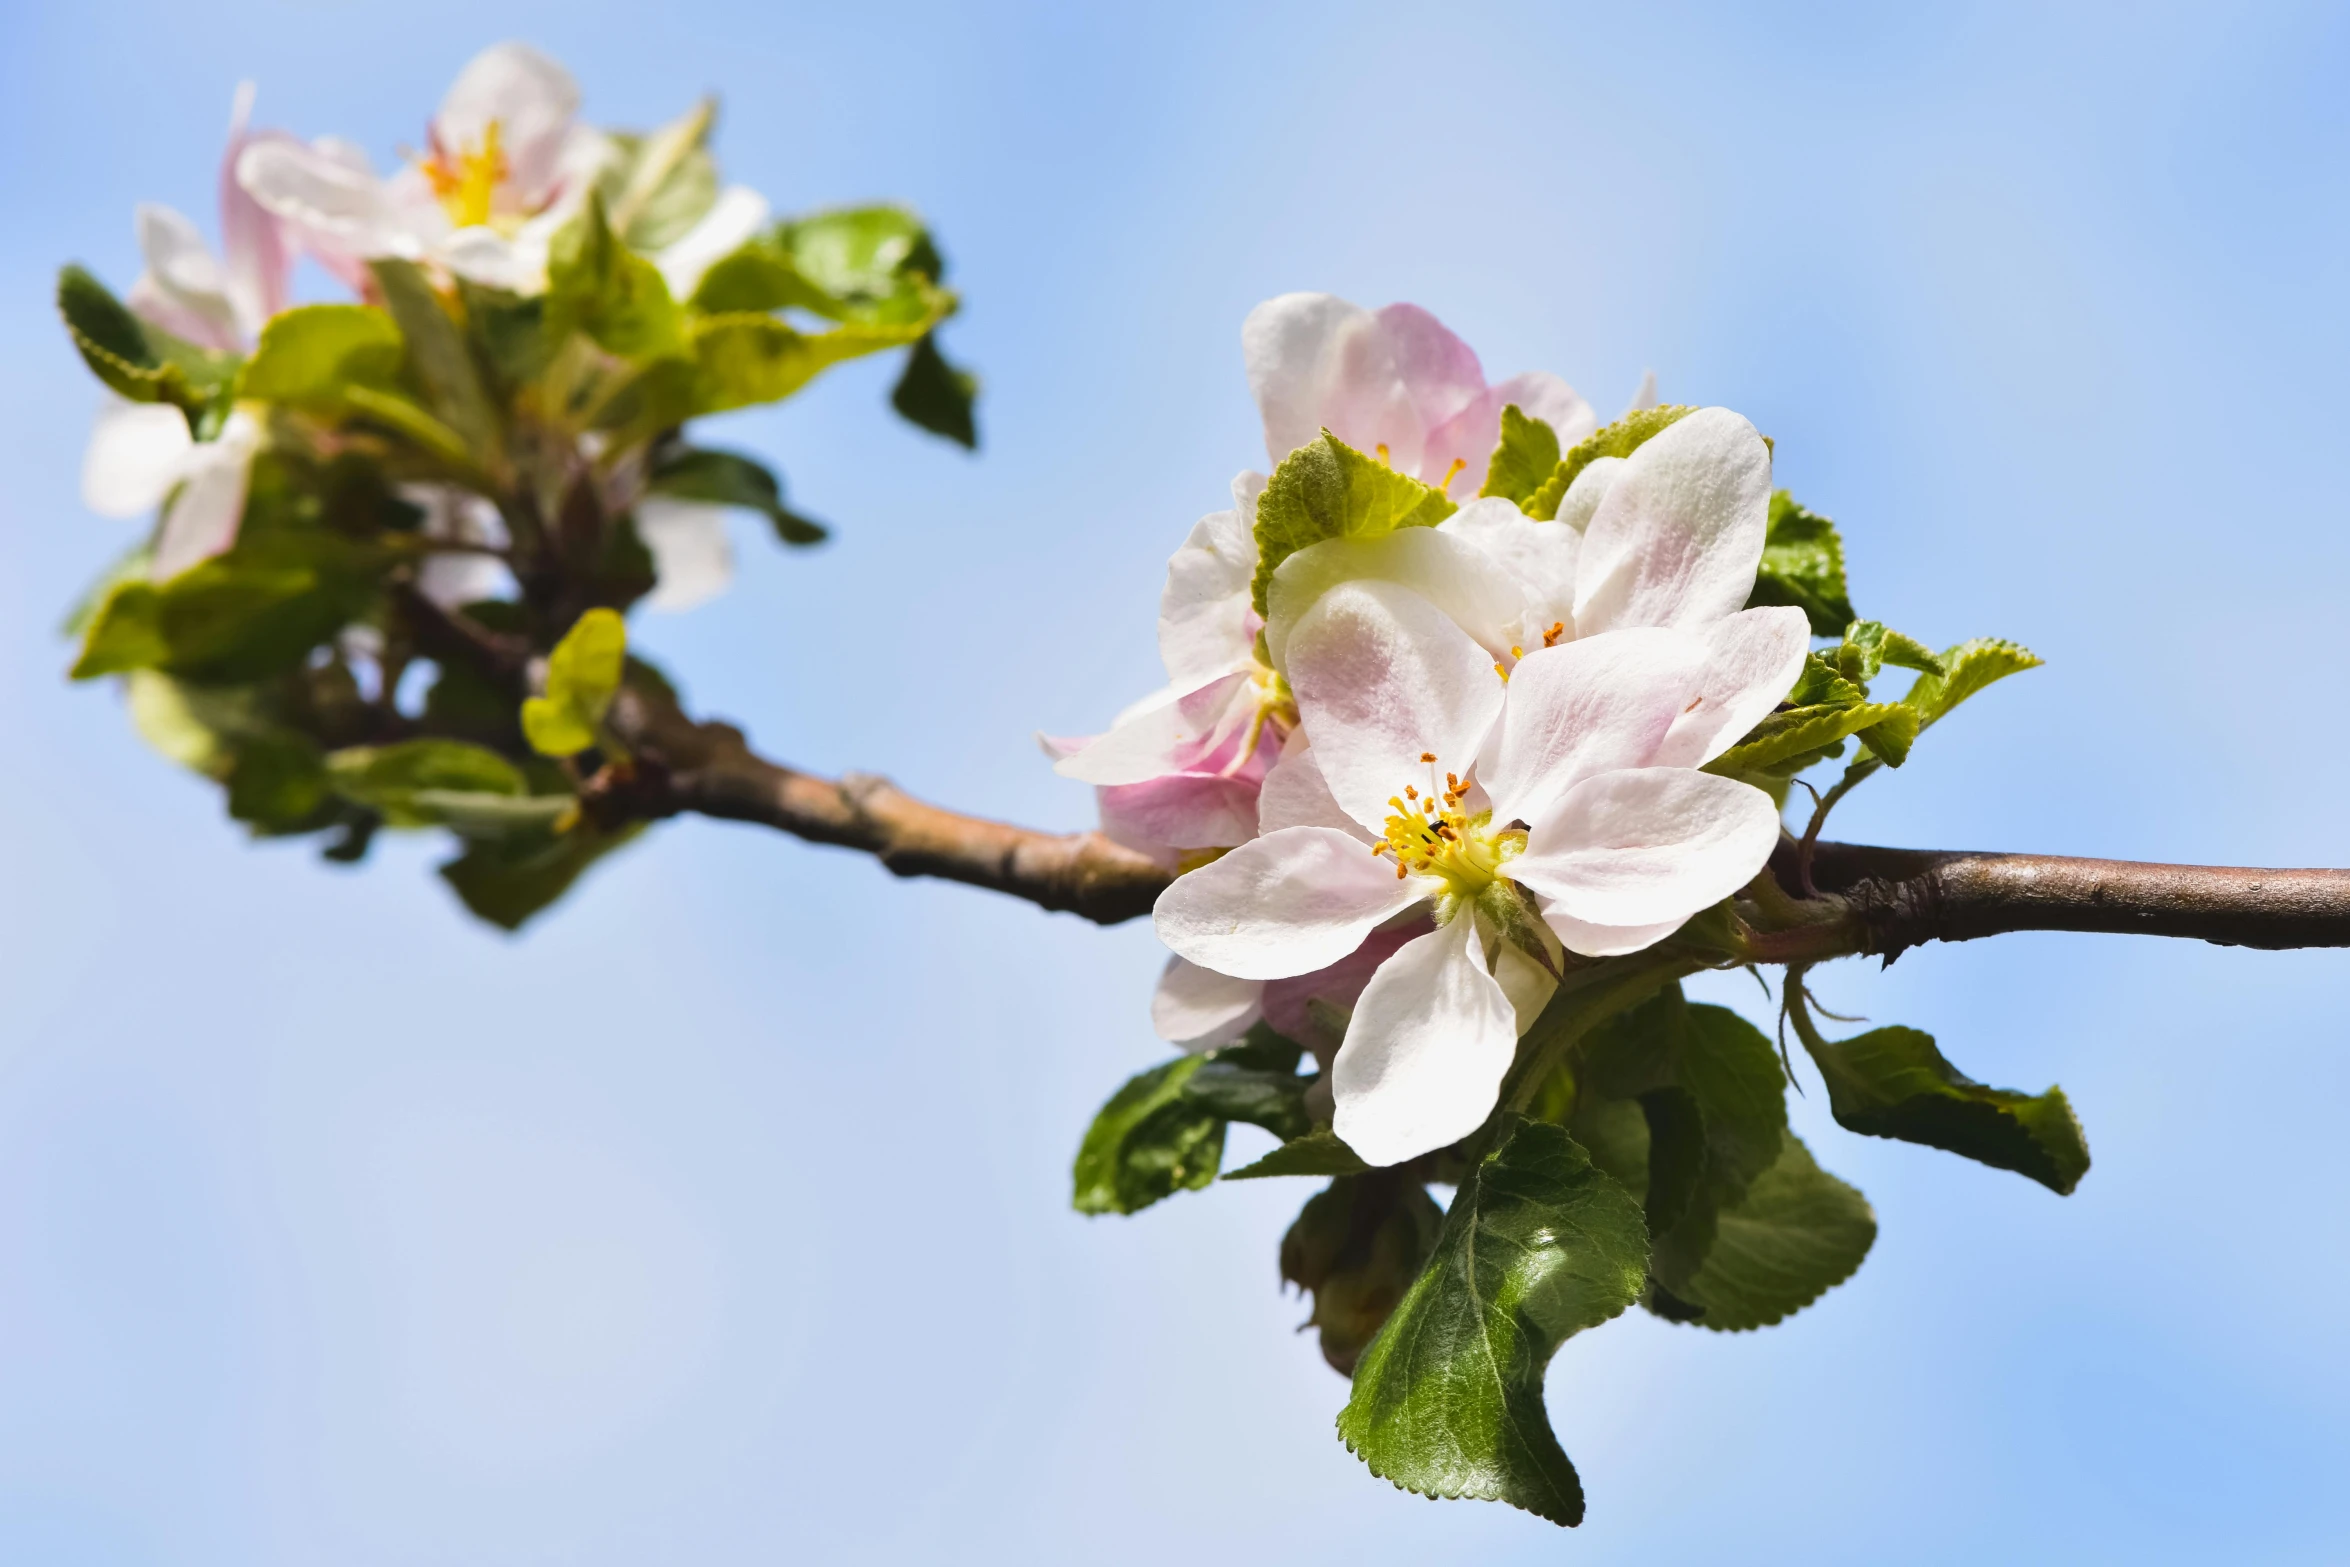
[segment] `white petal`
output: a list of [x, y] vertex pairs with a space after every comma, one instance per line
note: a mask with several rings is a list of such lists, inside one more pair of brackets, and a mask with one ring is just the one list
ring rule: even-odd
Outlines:
[[1428, 894], [1419, 877], [1398, 877], [1389, 861], [1373, 856], [1361, 841], [1332, 830], [1298, 827], [1262, 836], [1175, 880], [1156, 902], [1153, 925], [1164, 944], [1183, 957], [1236, 978], [1273, 979], [1309, 973], [1347, 957], [1377, 925], [1421, 901]]
[[1587, 531], [1589, 523], [1624, 467], [1626, 459], [1608, 456], [1591, 459], [1578, 473], [1561, 500], [1555, 519], [1581, 533]]
[[[401, 498], [427, 511], [423, 531], [428, 538], [443, 541], [501, 546], [508, 542], [505, 526], [494, 505], [485, 499], [450, 486], [417, 484], [400, 486]], [[491, 555], [445, 551], [428, 555], [418, 569], [417, 588], [430, 602], [452, 609], [505, 595], [515, 584], [506, 563]]]
[[1333, 1066], [1336, 1134], [1369, 1164], [1385, 1167], [1450, 1144], [1475, 1131], [1491, 1111], [1518, 1044], [1514, 1011], [1502, 987], [1484, 968], [1476, 954], [1472, 920], [1459, 919], [1408, 944], [1382, 965], [1360, 998]]
[[1565, 794], [1588, 777], [1650, 765], [1697, 682], [1706, 648], [1704, 637], [1688, 632], [1648, 628], [1603, 634], [1528, 654], [1513, 670], [1495, 750], [1479, 777], [1492, 798], [1496, 822], [1525, 821], [1539, 828], [1554, 813]]
[[1516, 581], [1525, 599], [1522, 619], [1514, 634], [1520, 645], [1539, 646], [1545, 629], [1558, 625], [1564, 638], [1573, 636], [1572, 614], [1576, 564], [1582, 540], [1575, 529], [1529, 518], [1513, 503], [1497, 496], [1470, 500], [1437, 528], [1438, 532], [1468, 541], [1500, 563]]
[[141, 203], [135, 211], [136, 232], [146, 267], [129, 292], [127, 303], [137, 314], [171, 333], [203, 347], [229, 352], [241, 348], [236, 311], [227, 294], [225, 274], [195, 225], [181, 213], [159, 204]]
[[1680, 918], [1638, 926], [1603, 925], [1577, 920], [1556, 908], [1545, 908], [1545, 920], [1567, 949], [1584, 956], [1597, 957], [1624, 955], [1643, 950], [1677, 931], [1686, 921]]
[[1659, 404], [1657, 375], [1652, 368], [1644, 371], [1643, 376], [1626, 410], [1627, 414], [1655, 408]]
[[1656, 765], [1699, 767], [1731, 747], [1784, 699], [1800, 676], [1810, 641], [1810, 627], [1802, 610], [1781, 606], [1743, 610], [1703, 629], [1707, 649], [1694, 692], [1695, 705], [1685, 708], [1652, 759]]
[[260, 428], [246, 413], [232, 412], [215, 441], [195, 444], [186, 462], [182, 485], [168, 508], [157, 536], [151, 568], [152, 579], [160, 583], [233, 545], [247, 496], [251, 460], [260, 445]]
[[1489, 655], [1430, 601], [1392, 582], [1347, 582], [1323, 595], [1289, 638], [1290, 680], [1318, 764], [1339, 806], [1374, 834], [1383, 830], [1390, 799], [1408, 784], [1429, 788], [1432, 768], [1422, 757], [1433, 752], [1435, 773], [1468, 774], [1502, 708], [1504, 687]]
[[1178, 772], [1134, 784], [1096, 789], [1102, 832], [1113, 840], [1172, 865], [1174, 850], [1235, 846], [1258, 836], [1257, 787], [1253, 781], [1206, 772]]
[[1189, 768], [1207, 755], [1215, 740], [1229, 727], [1235, 703], [1249, 701], [1247, 676], [1233, 675], [1181, 696], [1138, 704], [1120, 717], [1112, 729], [1055, 766], [1059, 775], [1098, 785], [1131, 785]]
[[[1512, 1006], [1515, 1032], [1521, 1037], [1530, 1029], [1558, 988], [1558, 980], [1535, 960], [1515, 946], [1504, 942], [1499, 946], [1492, 972]], [[1558, 946], [1548, 931], [1543, 931], [1546, 949]], [[1550, 954], [1555, 967], [1561, 954], [1553, 949]]]
[[543, 246], [526, 246], [519, 235], [511, 238], [488, 226], [472, 226], [450, 232], [435, 247], [432, 255], [452, 272], [478, 283], [527, 295], [543, 290], [545, 262]]
[[442, 151], [451, 156], [482, 148], [491, 122], [497, 122], [500, 147], [509, 168], [508, 179], [525, 208], [536, 208], [556, 174], [580, 99], [577, 83], [563, 67], [527, 45], [509, 42], [491, 46], [469, 62], [444, 98], [433, 127]]
[[[1384, 306], [1373, 314], [1388, 339], [1396, 368], [1424, 428], [1433, 429], [1464, 412], [1488, 390], [1479, 360], [1468, 344], [1422, 307], [1407, 302]], [[1498, 422], [1499, 404], [1493, 405], [1493, 416]]]
[[[1526, 853], [1509, 863], [1509, 875], [1576, 922], [1633, 927], [1680, 920], [1732, 894], [1761, 871], [1779, 837], [1779, 813], [1763, 791], [1737, 781], [1682, 768], [1649, 768], [1601, 774], [1574, 787], [1546, 819], [1534, 824]], [[1570, 946], [1569, 931], [1553, 925]]]
[[1172, 683], [1187, 689], [1249, 666], [1253, 657], [1251, 586], [1258, 558], [1253, 528], [1256, 501], [1265, 483], [1263, 476], [1247, 471], [1233, 481], [1234, 509], [1203, 516], [1171, 559], [1160, 605], [1159, 646]]
[[742, 186], [731, 186], [723, 190], [702, 218], [661, 252], [656, 261], [674, 299], [683, 300], [691, 296], [709, 267], [738, 249], [767, 224], [771, 209], [766, 199], [755, 190]]
[[1311, 747], [1301, 729], [1290, 740], [1264, 778], [1258, 800], [1259, 830], [1268, 833], [1287, 827], [1308, 826], [1327, 828], [1347, 833], [1368, 844], [1376, 841], [1339, 806], [1320, 770]]
[[653, 495], [637, 503], [634, 513], [637, 534], [652, 556], [657, 585], [646, 601], [649, 608], [668, 611], [689, 609], [722, 593], [732, 580], [733, 558], [726, 523], [726, 506]]
[[1520, 634], [1526, 611], [1526, 596], [1507, 567], [1463, 538], [1439, 528], [1411, 527], [1374, 539], [1330, 539], [1289, 556], [1277, 569], [1269, 588], [1266, 638], [1276, 669], [1288, 670], [1288, 641], [1296, 625], [1330, 587], [1349, 581], [1382, 581], [1402, 585], [1432, 603], [1488, 652], [1489, 661], [1503, 656]]
[[1166, 965], [1151, 1001], [1151, 1017], [1157, 1037], [1195, 1052], [1214, 1048], [1242, 1035], [1262, 1014], [1263, 981], [1236, 980], [1173, 956]]
[[1770, 452], [1751, 424], [1731, 410], [1707, 407], [1685, 417], [1635, 450], [1588, 525], [1578, 584], [1575, 623], [1585, 633], [1631, 626], [1701, 624], [1741, 609], [1752, 589], [1766, 534], [1771, 470]]
[[85, 505], [100, 516], [122, 519], [144, 515], [160, 504], [179, 478], [195, 444], [184, 416], [175, 406], [110, 399], [95, 418], [84, 461], [81, 490]]
[[1367, 453], [1384, 444], [1397, 471], [1416, 472], [1425, 440], [1422, 422], [1403, 381], [1390, 337], [1371, 312], [1327, 294], [1295, 293], [1257, 305], [1244, 322], [1242, 340], [1249, 381], [1263, 420], [1268, 453], [1274, 464], [1327, 428], [1345, 443]]
[[239, 183], [261, 208], [278, 218], [303, 245], [341, 278], [356, 285], [365, 280], [364, 258], [389, 254], [418, 255], [423, 242], [407, 211], [397, 206], [385, 185], [362, 162], [352, 163], [351, 150], [339, 144], [310, 146], [282, 140], [266, 140], [245, 147], [236, 164]]

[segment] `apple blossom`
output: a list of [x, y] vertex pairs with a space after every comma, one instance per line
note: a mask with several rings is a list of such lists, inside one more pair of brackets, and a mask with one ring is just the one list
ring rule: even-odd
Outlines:
[[1393, 582], [1351, 581], [1325, 592], [1290, 635], [1289, 661], [1307, 746], [1275, 769], [1298, 774], [1266, 785], [1266, 834], [1177, 880], [1157, 902], [1155, 926], [1178, 956], [1238, 980], [1274, 980], [1309, 972], [1347, 957], [1373, 930], [1420, 911], [1436, 924], [1384, 962], [1363, 993], [1333, 1070], [1339, 1134], [1369, 1162], [1388, 1165], [1460, 1139], [1484, 1120], [1526, 1019], [1496, 972], [1499, 957], [1529, 940], [1514, 912], [1530, 902], [1563, 948], [1590, 957], [1638, 952], [1753, 878], [1779, 835], [1777, 809], [1760, 789], [1693, 770], [1743, 732], [1706, 711], [1717, 704], [1760, 716], [1795, 679], [1792, 666], [1747, 670], [1747, 688], [1724, 691], [1702, 634], [1662, 627], [1622, 630], [1527, 653], [1505, 677], [1485, 650], [1428, 599]]
[[505, 42], [485, 50], [463, 69], [428, 126], [426, 152], [389, 177], [377, 176], [363, 150], [332, 137], [305, 145], [287, 139], [257, 144], [238, 161], [237, 176], [256, 201], [279, 218], [310, 253], [356, 291], [367, 288], [366, 260], [387, 256], [434, 263], [479, 282], [530, 294], [543, 288], [548, 247], [553, 235], [585, 201], [596, 175], [614, 155], [609, 138], [576, 120], [580, 91], [564, 67], [525, 45]]

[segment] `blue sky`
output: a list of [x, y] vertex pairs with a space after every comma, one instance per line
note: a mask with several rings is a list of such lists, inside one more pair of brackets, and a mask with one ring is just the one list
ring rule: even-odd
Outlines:
[[79, 511], [75, 476], [95, 392], [47, 313], [53, 268], [72, 258], [128, 283], [133, 202], [163, 199], [203, 218], [233, 85], [256, 77], [262, 123], [351, 136], [387, 158], [478, 46], [519, 35], [567, 59], [603, 123], [643, 126], [718, 90], [725, 166], [788, 208], [901, 197], [934, 219], [969, 304], [950, 341], [987, 379], [977, 460], [885, 417], [886, 368], [856, 365], [723, 433], [771, 457], [837, 543], [786, 559], [746, 531], [733, 594], [637, 631], [695, 702], [805, 766], [878, 770], [961, 808], [1076, 826], [1090, 803], [1036, 757], [1032, 730], [1082, 731], [1157, 682], [1150, 619], [1164, 556], [1260, 450], [1236, 344], [1249, 305], [1295, 287], [1429, 305], [1503, 373], [1550, 368], [1613, 409], [1652, 366], [1670, 399], [1734, 405], [1776, 437], [1780, 480], [1845, 527], [1861, 609], [1934, 642], [2004, 634], [2047, 655], [1847, 803], [1838, 830], [1878, 841], [2243, 863], [2350, 864], [2339, 668], [2350, 537], [2339, 481], [2350, 276], [2350, 27], [2339, 7], [1053, 7], [237, 3], [0, 10], [0, 457], [0, 695], [13, 755], [0, 780], [0, 1514], [0, 1560], [53, 1563], [1565, 1561], [2341, 1561], [2350, 1537], [2330, 1488], [2350, 1450], [2342, 1136], [2349, 958], [2055, 935], [2010, 938], [1819, 975], [1828, 1005], [1927, 1029], [1975, 1076], [2072, 1092], [2098, 1162], [2073, 1199], [1927, 1151], [1842, 1134], [1814, 1092], [1793, 1113], [1821, 1160], [1872, 1197], [1882, 1237], [1857, 1278], [1782, 1328], [1723, 1338], [1636, 1317], [1570, 1343], [1551, 1371], [1551, 1412], [1593, 1498], [1575, 1535], [1494, 1506], [1427, 1504], [1370, 1479], [1330, 1433], [1343, 1393], [1275, 1288], [1274, 1247], [1306, 1184], [1229, 1187], [1117, 1221], [1067, 1211], [1067, 1161], [1091, 1108], [1157, 1054], [1142, 1009], [1159, 958], [1147, 929], [1100, 930], [745, 828], [668, 824], [518, 941], [467, 924], [430, 874], [437, 845], [393, 844], [357, 873], [240, 840], [212, 792], [143, 750], [107, 690], [67, 688], [56, 620], [126, 533]]

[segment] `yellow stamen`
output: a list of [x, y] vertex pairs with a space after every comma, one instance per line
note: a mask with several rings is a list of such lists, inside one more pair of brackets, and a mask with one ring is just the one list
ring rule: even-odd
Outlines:
[[496, 192], [510, 171], [501, 147], [500, 124], [494, 119], [486, 124], [479, 149], [445, 149], [436, 144], [434, 157], [418, 165], [453, 224], [462, 228], [490, 223]]
[[1565, 630], [1563, 620], [1555, 623], [1545, 630], [1543, 637], [1543, 647], [1548, 648], [1554, 646], [1562, 636]]
[[1390, 448], [1385, 442], [1375, 444], [1374, 452], [1379, 462], [1383, 465], [1390, 465]]
[[1451, 482], [1461, 474], [1467, 466], [1466, 459], [1455, 458], [1438, 487], [1440, 491], [1448, 491]]

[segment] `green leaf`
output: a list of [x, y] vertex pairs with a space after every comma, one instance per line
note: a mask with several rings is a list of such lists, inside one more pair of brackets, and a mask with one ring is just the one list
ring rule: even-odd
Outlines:
[[918, 339], [890, 396], [891, 405], [901, 416], [918, 427], [974, 450], [978, 444], [974, 408], [980, 385], [977, 376], [948, 362], [937, 348], [935, 331]]
[[1358, 1174], [1371, 1168], [1328, 1127], [1317, 1127], [1282, 1144], [1255, 1162], [1223, 1176], [1227, 1180], [1259, 1179], [1280, 1176], [1328, 1176]]
[[1848, 595], [1840, 536], [1832, 522], [1795, 504], [1789, 492], [1780, 489], [1771, 496], [1768, 531], [1762, 561], [1747, 606], [1791, 606], [1803, 609], [1816, 636], [1840, 636], [1855, 617]]
[[650, 471], [647, 486], [650, 493], [697, 501], [740, 507], [767, 515], [778, 537], [787, 544], [804, 546], [823, 542], [829, 534], [822, 526], [788, 509], [783, 502], [781, 484], [770, 470], [751, 458], [720, 450], [677, 447], [662, 452]]
[[885, 206], [837, 210], [783, 223], [717, 262], [704, 276], [691, 301], [697, 310], [712, 313], [798, 309], [838, 322], [927, 330], [955, 311], [955, 295], [939, 286], [945, 266], [921, 220], [904, 209]]
[[1899, 767], [1904, 763], [1918, 735], [1920, 726], [1916, 711], [1904, 705], [1896, 704], [1894, 713], [1855, 734], [1858, 739], [1889, 766]]
[[330, 794], [318, 747], [304, 736], [281, 730], [244, 739], [236, 748], [227, 781], [227, 805], [230, 818], [250, 824], [263, 834], [292, 833], [326, 824], [319, 818]]
[[1375, 539], [1405, 527], [1434, 526], [1458, 509], [1443, 493], [1359, 452], [1327, 432], [1289, 454], [1277, 466], [1260, 499], [1255, 525], [1260, 558], [1252, 587], [1253, 603], [1263, 614], [1274, 572], [1291, 554], [1330, 539]]
[[1560, 463], [1560, 451], [1557, 434], [1547, 422], [1524, 413], [1516, 404], [1507, 404], [1500, 415], [1500, 441], [1490, 461], [1487, 475], [1479, 496], [1502, 496], [1523, 507]]
[[1565, 1338], [1615, 1317], [1640, 1296], [1647, 1269], [1647, 1235], [1639, 1203], [1594, 1165], [1562, 1127], [1511, 1117], [1494, 1149], [1467, 1174], [1446, 1217], [1432, 1259], [1357, 1365], [1351, 1398], [1337, 1421], [1344, 1441], [1378, 1475], [1421, 1495], [1503, 1500], [1564, 1526], [1580, 1522], [1585, 1504], [1578, 1477], [1549, 1426], [1542, 1393], [1544, 1368]]
[[1073, 1205], [1081, 1214], [1133, 1213], [1181, 1190], [1200, 1190], [1215, 1180], [1223, 1149], [1225, 1122], [1212, 1112], [1187, 1100], [1182, 1089], [1207, 1060], [1204, 1056], [1182, 1056], [1133, 1077], [1103, 1106], [1085, 1135], [1073, 1167]]
[[601, 195], [592, 193], [579, 214], [553, 236], [548, 254], [547, 325], [557, 341], [575, 330], [618, 357], [638, 362], [686, 352], [685, 313], [672, 298], [657, 265], [630, 250], [612, 230]]
[[1208, 1057], [1183, 1086], [1183, 1096], [1189, 1103], [1225, 1121], [1237, 1121], [1259, 1126], [1286, 1140], [1302, 1136], [1311, 1130], [1312, 1122], [1303, 1102], [1310, 1079], [1298, 1077], [1292, 1063], [1288, 1068], [1252, 1064], [1247, 1058], [1247, 1047], [1229, 1047]]
[[1832, 746], [1850, 736], [1899, 716], [1900, 703], [1863, 704], [1848, 706], [1814, 706], [1779, 712], [1763, 720], [1743, 741], [1707, 765], [1707, 770], [1727, 776], [1774, 769], [1785, 771], [1785, 764]]
[[71, 676], [77, 680], [151, 667], [215, 684], [255, 680], [294, 668], [360, 611], [373, 584], [321, 562], [256, 540], [202, 562], [162, 584], [131, 580], [117, 585], [93, 616]]
[[1866, 700], [1867, 694], [1863, 679], [1816, 653], [1806, 654], [1802, 673], [1786, 700], [1795, 708], [1818, 706], [1845, 707], [1858, 705]]
[[395, 390], [406, 347], [400, 329], [386, 310], [352, 303], [296, 306], [273, 317], [264, 325], [256, 351], [244, 366], [237, 383], [237, 396], [336, 413], [349, 406], [353, 390], [387, 393]]
[[610, 226], [635, 250], [646, 252], [661, 250], [685, 235], [714, 205], [719, 188], [716, 166], [705, 145], [715, 115], [716, 101], [706, 98], [685, 114], [646, 137], [624, 132], [606, 132], [618, 155], [607, 163], [596, 183], [608, 210]]
[[526, 699], [521, 710], [523, 732], [533, 748], [542, 754], [560, 759], [596, 747], [603, 719], [621, 683], [625, 664], [626, 630], [624, 619], [610, 608], [597, 608], [586, 611], [549, 654], [544, 695]]
[[169, 403], [181, 407], [195, 425], [236, 379], [239, 357], [196, 347], [140, 319], [84, 268], [69, 265], [60, 271], [56, 301], [72, 341], [90, 369], [111, 389], [133, 401]]
[[851, 325], [820, 333], [803, 333], [772, 316], [757, 314], [729, 314], [706, 317], [693, 327], [692, 348], [696, 362], [694, 413], [709, 414], [788, 398], [825, 369], [851, 359], [905, 345], [919, 334], [903, 328]]
[[1444, 1215], [1419, 1183], [1391, 1170], [1341, 1177], [1308, 1201], [1282, 1240], [1278, 1259], [1283, 1280], [1314, 1296], [1314, 1307], [1307, 1324], [1317, 1328], [1323, 1358], [1341, 1374], [1352, 1375], [1363, 1351], [1421, 1272], [1440, 1232]]
[[1940, 659], [1923, 644], [1876, 621], [1857, 620], [1844, 629], [1842, 645], [1832, 652], [1837, 670], [1851, 680], [1864, 684], [1875, 679], [1882, 666], [1890, 665], [1937, 674], [1943, 673]]
[[1694, 1275], [1675, 1281], [1670, 1293], [1702, 1310], [1699, 1325], [1718, 1331], [1741, 1331], [1771, 1325], [1798, 1311], [1853, 1274], [1872, 1246], [1877, 1227], [1868, 1203], [1854, 1187], [1819, 1169], [1805, 1145], [1791, 1133], [1785, 1133], [1774, 1162], [1754, 1178], [1738, 1201], [1720, 1209], [1713, 1219], [1711, 1243]]
[[416, 264], [389, 257], [369, 262], [371, 274], [405, 345], [406, 363], [421, 385], [432, 413], [464, 439], [469, 452], [479, 461], [496, 447], [499, 415], [487, 391], [466, 336]]
[[567, 892], [594, 863], [631, 841], [644, 826], [636, 822], [609, 834], [582, 823], [562, 833], [526, 833], [470, 843], [465, 852], [438, 869], [472, 914], [504, 930], [516, 930]]
[[1628, 457], [1641, 445], [1694, 410], [1691, 406], [1667, 405], [1631, 412], [1580, 441], [1563, 456], [1536, 490], [1522, 504], [1522, 509], [1539, 520], [1554, 520], [1566, 492], [1586, 465], [1600, 457]]
[[[411, 828], [445, 824], [441, 806], [448, 796], [460, 797], [458, 809], [463, 810], [468, 796], [521, 797], [528, 788], [521, 771], [498, 753], [465, 742], [442, 739], [418, 739], [386, 746], [345, 748], [326, 757], [326, 773], [336, 793], [377, 812], [389, 826]], [[559, 810], [568, 801], [555, 798], [551, 803]]]
[[1962, 1074], [1941, 1054], [1931, 1035], [1904, 1027], [1886, 1027], [1840, 1042], [1826, 1041], [1807, 1029], [1800, 1032], [1828, 1087], [1831, 1111], [1840, 1125], [1863, 1134], [1925, 1144], [2024, 1175], [2063, 1195], [2070, 1194], [2089, 1168], [2090, 1158], [2080, 1125], [2060, 1087], [2035, 1095], [1988, 1087]]
[[2011, 674], [2042, 666], [2043, 660], [2016, 644], [1994, 639], [1973, 639], [1948, 649], [1939, 656], [1942, 674], [1923, 673], [1903, 699], [1904, 704], [1917, 711], [1921, 729], [1933, 725], [1964, 701], [1991, 684]]

